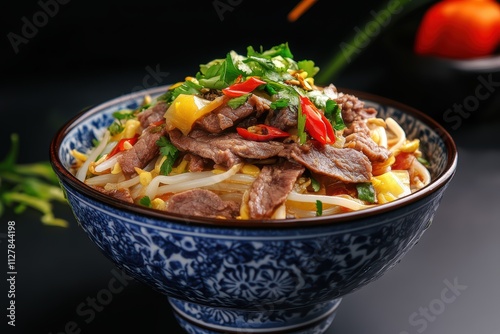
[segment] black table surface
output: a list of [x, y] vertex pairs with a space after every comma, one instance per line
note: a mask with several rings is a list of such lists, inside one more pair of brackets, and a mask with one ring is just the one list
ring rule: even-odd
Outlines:
[[[499, 138], [500, 124], [498, 94], [500, 79], [489, 72], [476, 73], [469, 92], [463, 93], [429, 81], [436, 93], [436, 98], [418, 97], [424, 88], [417, 79], [386, 62], [375, 62], [373, 56], [387, 51], [380, 42], [378, 48], [371, 48], [336, 79], [338, 85], [388, 97], [411, 105], [430, 113], [446, 126], [458, 146], [459, 155], [457, 172], [447, 190], [432, 224], [415, 247], [391, 270], [378, 280], [344, 297], [332, 326], [327, 333], [415, 334], [487, 334], [500, 333], [500, 241], [500, 149]], [[182, 333], [166, 298], [138, 282], [125, 278], [117, 268], [103, 256], [78, 225], [67, 205], [55, 204], [55, 214], [69, 221], [69, 226], [65, 228], [42, 225], [38, 211], [30, 210], [18, 215], [9, 208], [0, 218], [0, 246], [4, 267], [0, 285], [1, 333], [120, 333], [126, 330], [139, 333]], [[83, 66], [87, 57], [95, 64], [101, 59], [91, 52], [74, 47], [85, 33], [68, 40], [70, 51], [64, 53], [58, 43], [49, 44], [55, 50], [44, 50], [43, 44], [34, 38], [10, 59], [12, 66], [4, 68], [0, 89], [0, 107], [4, 128], [0, 136], [0, 159], [7, 153], [10, 133], [19, 133], [21, 150], [18, 161], [24, 163], [48, 160], [49, 143], [57, 130], [67, 121], [83, 109], [135, 90], [175, 82], [197, 68], [187, 69], [188, 58], [176, 66], [168, 66], [156, 59], [142, 58], [131, 66], [107, 66], [109, 59], [102, 59], [102, 66]], [[7, 224], [10, 220], [15, 222], [16, 267], [17, 271], [15, 286], [16, 317], [15, 328], [7, 324]], [[459, 123], [445, 123], [442, 116], [454, 104], [473, 100], [476, 87], [481, 85], [480, 77], [491, 82], [492, 95], [473, 109], [471, 117], [462, 117]], [[61, 4], [61, 14], [50, 23], [56, 26], [65, 15]], [[81, 4], [68, 4], [68, 12], [76, 11]], [[19, 29], [22, 21], [15, 19], [11, 30]], [[48, 37], [41, 30], [39, 39], [47, 42]], [[57, 27], [47, 26], [46, 31], [57, 31]], [[26, 14], [18, 9], [16, 19]], [[405, 89], [400, 88], [400, 82], [405, 82]], [[481, 108], [488, 103], [487, 112]], [[76, 56], [80, 50], [85, 56]], [[31, 6], [26, 15], [34, 11]], [[406, 80], [394, 80], [406, 76]]]

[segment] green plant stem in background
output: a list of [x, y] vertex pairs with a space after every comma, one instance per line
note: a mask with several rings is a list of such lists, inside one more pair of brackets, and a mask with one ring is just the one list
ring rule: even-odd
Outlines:
[[2, 216], [6, 207], [14, 205], [14, 212], [18, 214], [23, 212], [28, 208], [35, 209], [41, 213], [41, 222], [47, 225], [66, 227], [68, 226], [68, 221], [54, 216], [52, 202], [68, 203], [62, 190], [59, 186], [58, 180], [49, 162], [40, 162], [28, 164], [17, 164], [17, 160], [19, 149], [19, 139], [17, 134], [11, 134], [11, 148], [4, 160], [0, 162], [0, 216]]
[[422, 5], [423, 5], [431, 0], [391, 0], [386, 3], [377, 11], [373, 10], [369, 12], [370, 16], [366, 21], [359, 24], [353, 29], [354, 33], [349, 37], [347, 42], [341, 42], [339, 45], [339, 50], [321, 69], [316, 80], [320, 84], [327, 84], [333, 82], [341, 71], [356, 57], [369, 47], [378, 36], [393, 23], [397, 20], [402, 18], [405, 14]]

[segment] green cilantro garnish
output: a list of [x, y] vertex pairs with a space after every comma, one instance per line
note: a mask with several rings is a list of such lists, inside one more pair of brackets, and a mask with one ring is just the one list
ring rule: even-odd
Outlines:
[[305, 130], [306, 116], [302, 111], [302, 109], [299, 105], [299, 109], [297, 113], [297, 124], [298, 132], [297, 134], [299, 139], [299, 143], [303, 144], [305, 143], [307, 138]]
[[345, 128], [346, 127], [344, 122], [342, 118], [341, 108], [338, 105], [334, 100], [330, 99], [326, 101], [325, 109], [324, 113], [327, 118], [330, 122], [335, 130], [341, 130]]
[[117, 111], [112, 114], [115, 119], [120, 120], [126, 120], [134, 118], [135, 114], [136, 113], [132, 110], [128, 110], [127, 109], [123, 110]]
[[290, 101], [288, 99], [284, 98], [281, 98], [275, 101], [270, 104], [270, 108], [274, 110], [284, 108], [288, 106]]
[[319, 182], [315, 179], [311, 177], [310, 179], [311, 181], [311, 186], [314, 191], [317, 192], [320, 190], [320, 186], [321, 186]]
[[208, 88], [215, 89], [222, 89], [228, 86], [240, 75], [245, 75], [242, 71], [237, 68], [233, 61], [233, 53], [229, 52], [224, 60], [215, 60], [205, 65], [200, 66], [200, 72], [195, 75], [201, 86]]
[[426, 167], [429, 168], [430, 166], [430, 162], [426, 159], [422, 157], [418, 157], [417, 160], [418, 161]]
[[369, 203], [375, 203], [375, 190], [371, 182], [368, 182], [364, 183], [358, 183], [356, 186], [357, 191], [359, 199], [365, 201]]
[[282, 44], [274, 46], [270, 49], [265, 51], [264, 52], [262, 46], [260, 52], [256, 51], [252, 46], [248, 46], [247, 49], [247, 54], [249, 57], [252, 56], [260, 57], [269, 58], [280, 56], [286, 58], [293, 58], [293, 55], [288, 45], [288, 43], [282, 43]]
[[316, 200], [316, 216], [322, 216], [323, 212], [323, 204], [320, 200]]
[[315, 66], [315, 63], [311, 60], [303, 60], [297, 62], [298, 67], [308, 73], [308, 77], [314, 77], [319, 71], [319, 67]]
[[172, 170], [172, 168], [177, 158], [179, 153], [177, 148], [163, 135], [159, 140], [156, 141], [156, 145], [160, 147], [160, 154], [166, 157], [160, 168], [160, 174], [165, 175], [169, 175]]
[[114, 118], [114, 122], [112, 123], [107, 127], [110, 132], [111, 137], [120, 133], [124, 130], [124, 122], [129, 119], [131, 119], [135, 117], [135, 111], [133, 110], [124, 109], [124, 110], [117, 111], [112, 114]]
[[122, 126], [120, 122], [114, 121], [108, 128], [109, 132], [110, 130], [110, 135], [113, 136], [122, 132], [124, 129], [123, 124]]
[[246, 94], [239, 97], [235, 98], [234, 98], [228, 101], [227, 105], [231, 107], [233, 109], [235, 109], [239, 107], [245, 103], [248, 99], [250, 95], [251, 94]]
[[150, 200], [149, 196], [145, 196], [143, 197], [139, 200], [139, 204], [140, 204], [146, 207], [150, 207], [152, 206], [151, 202], [151, 198]]
[[157, 101], [166, 101], [164, 102], [171, 103], [179, 94], [194, 95], [199, 94], [200, 91], [203, 87], [189, 80], [187, 80], [174, 89], [170, 90], [169, 90], [165, 93], [157, 98]]

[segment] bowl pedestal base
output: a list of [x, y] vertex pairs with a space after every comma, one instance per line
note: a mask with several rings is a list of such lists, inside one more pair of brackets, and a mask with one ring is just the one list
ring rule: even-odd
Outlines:
[[249, 310], [230, 308], [220, 308], [188, 302], [173, 298], [168, 299], [173, 309], [175, 317], [181, 326], [187, 333], [194, 334], [246, 333], [277, 333], [300, 334], [320, 334], [326, 332], [334, 320], [341, 298], [306, 307], [282, 310], [276, 309], [271, 305], [257, 305], [255, 309]]

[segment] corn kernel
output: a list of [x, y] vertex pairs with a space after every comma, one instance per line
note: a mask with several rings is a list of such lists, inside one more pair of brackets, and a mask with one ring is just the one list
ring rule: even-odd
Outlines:
[[[150, 183], [152, 179], [152, 175], [151, 172], [145, 171], [141, 171], [142, 172], [138, 173], [139, 175], [139, 179], [140, 183], [144, 186], [146, 186]], [[137, 167], [136, 171], [138, 169]]]
[[111, 172], [111, 174], [115, 174], [114, 175], [121, 173], [122, 171], [120, 164], [117, 162], [114, 166]]
[[123, 144], [123, 146], [124, 150], [128, 150], [132, 148], [133, 146], [130, 142], [126, 141]]
[[95, 171], [95, 163], [90, 163], [88, 168], [88, 172], [92, 173], [91, 174], [97, 175], [100, 174]]
[[148, 105], [150, 104], [152, 100], [150, 95], [148, 94], [144, 96], [142, 105]]
[[166, 202], [159, 198], [156, 198], [151, 201], [151, 205], [153, 209], [161, 210], [165, 210], [166, 206]]

